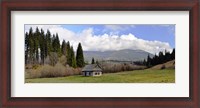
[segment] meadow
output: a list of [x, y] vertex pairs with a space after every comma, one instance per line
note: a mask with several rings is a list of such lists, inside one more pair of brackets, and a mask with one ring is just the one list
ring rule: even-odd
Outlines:
[[157, 70], [151, 69], [147, 69], [145, 70], [141, 70], [127, 71], [115, 73], [108, 73], [104, 74], [101, 76], [91, 77], [93, 76], [87, 77], [80, 75], [76, 75], [64, 77], [45, 78], [39, 78], [29, 79], [25, 79], [25, 83], [175, 83], [175, 69], [167, 69]]

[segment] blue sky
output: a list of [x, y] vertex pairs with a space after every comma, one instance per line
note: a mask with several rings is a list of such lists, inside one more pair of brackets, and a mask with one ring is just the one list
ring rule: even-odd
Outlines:
[[34, 31], [37, 26], [40, 30], [41, 28], [46, 32], [48, 28], [52, 34], [54, 34], [58, 33], [58, 35], [60, 39], [61, 44], [63, 40], [67, 41], [71, 41], [70, 42], [72, 46], [73, 44], [75, 51], [79, 42], [81, 43], [84, 50], [87, 51], [100, 51], [113, 50], [130, 49], [134, 49], [132, 50], [138, 49], [146, 51], [153, 54], [157, 54], [158, 52], [166, 50], [171, 51], [174, 47], [175, 49], [175, 25], [146, 25], [148, 24], [142, 25], [125, 25], [117, 24], [113, 25], [103, 24], [96, 24], [92, 25], [86, 24], [79, 25], [81, 24], [76, 24], [68, 25], [70, 24], [63, 25], [65, 24], [57, 25], [51, 25], [47, 24], [49, 25], [25, 25], [25, 33], [26, 31], [27, 33], [31, 26], [32, 27]]
[[171, 47], [175, 48], [175, 26], [176, 25], [172, 24], [165, 25], [159, 24], [155, 25], [113, 25], [114, 26], [120, 26], [118, 27], [114, 27], [112, 28], [112, 24], [110, 27], [105, 27], [108, 25], [62, 25], [62, 27], [68, 29], [77, 33], [79, 33], [83, 31], [85, 29], [89, 28], [93, 28], [94, 32], [93, 30], [94, 35], [102, 35], [106, 33], [111, 33], [119, 35], [128, 34], [130, 33], [135, 35], [137, 37], [146, 40], [152, 41], [156, 40], [158, 41], [167, 42], [169, 43]]

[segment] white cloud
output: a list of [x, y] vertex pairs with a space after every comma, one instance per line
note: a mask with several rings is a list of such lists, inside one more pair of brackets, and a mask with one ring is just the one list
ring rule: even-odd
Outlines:
[[[63, 39], [70, 42], [72, 46], [73, 44], [75, 51], [76, 49], [78, 44], [80, 41], [84, 50], [90, 50], [101, 51], [112, 50], [131, 49], [138, 49], [143, 50], [149, 52], [153, 54], [157, 53], [160, 51], [164, 51], [165, 49], [169, 51], [173, 50], [172, 49], [168, 42], [155, 41], [151, 41], [138, 38], [133, 34], [129, 33], [130, 34], [119, 35], [108, 33], [107, 33], [100, 35], [95, 35], [92, 28], [86, 29], [81, 32], [77, 33], [74, 32], [64, 28], [61, 26], [53, 26], [50, 25], [46, 26], [38, 26], [39, 28], [43, 28], [46, 31], [48, 29], [50, 30], [52, 34], [58, 33], [61, 42]], [[27, 31], [30, 27], [31, 26], [25, 26], [25, 31]], [[33, 29], [37, 27], [35, 26], [34, 24]]]

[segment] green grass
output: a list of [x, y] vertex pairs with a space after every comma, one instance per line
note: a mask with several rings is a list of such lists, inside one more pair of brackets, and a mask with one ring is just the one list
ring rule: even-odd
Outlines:
[[113, 73], [103, 74], [102, 76], [92, 77], [87, 77], [79, 75], [73, 76], [62, 77], [50, 78], [43, 78], [29, 79], [25, 79], [25, 82], [28, 83], [175, 83], [175, 71], [174, 69], [156, 70], [152, 70], [146, 69], [148, 70], [140, 70], [121, 72], [117, 73]]

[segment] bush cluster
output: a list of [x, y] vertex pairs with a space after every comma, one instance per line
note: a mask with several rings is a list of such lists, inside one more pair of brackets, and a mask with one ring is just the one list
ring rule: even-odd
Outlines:
[[115, 63], [109, 63], [103, 62], [101, 63], [100, 64], [101, 68], [102, 66], [103, 73], [112, 73], [126, 71], [139, 70], [147, 68], [145, 67], [147, 66], [142, 66], [126, 63], [117, 63], [113, 64]]
[[62, 65], [61, 63], [58, 63], [54, 66], [48, 65], [44, 65], [39, 67], [36, 69], [26, 69], [25, 79], [26, 78], [43, 78], [58, 77], [63, 77], [73, 75], [77, 75], [81, 74], [81, 70], [80, 68], [76, 68], [76, 69], [71, 67]]

